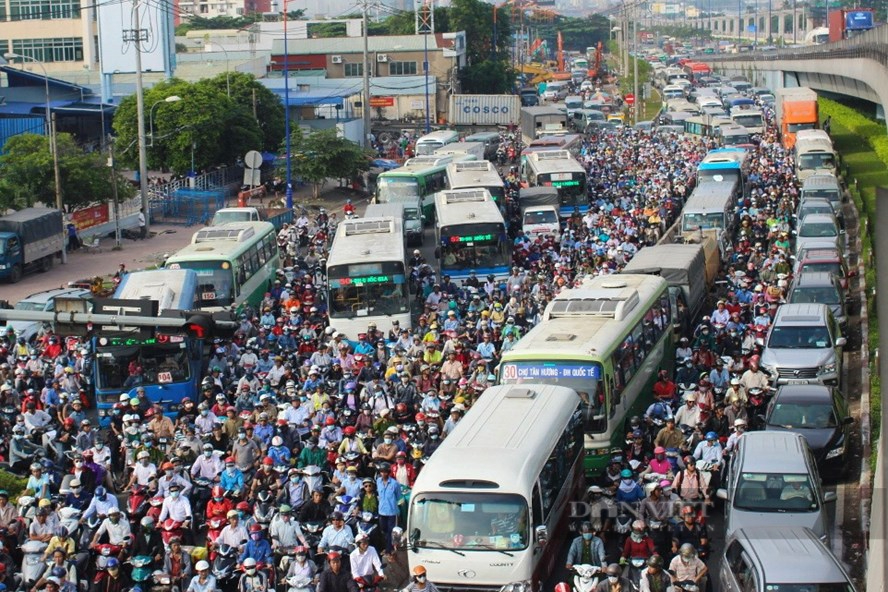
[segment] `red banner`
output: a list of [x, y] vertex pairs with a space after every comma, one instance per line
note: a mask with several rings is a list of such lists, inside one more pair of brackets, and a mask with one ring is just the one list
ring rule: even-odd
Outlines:
[[110, 221], [109, 204], [102, 204], [74, 211], [70, 216], [70, 222], [74, 224], [77, 230], [81, 230], [105, 223]]
[[370, 98], [370, 106], [374, 108], [383, 107], [390, 107], [394, 106], [395, 102], [394, 97], [375, 96]]

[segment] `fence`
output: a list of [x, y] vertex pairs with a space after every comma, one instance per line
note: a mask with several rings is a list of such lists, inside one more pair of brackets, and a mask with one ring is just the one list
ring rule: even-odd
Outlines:
[[176, 179], [149, 187], [149, 204], [152, 222], [159, 223], [192, 225], [208, 223], [216, 209], [224, 208], [226, 199], [234, 195], [242, 183], [243, 171], [240, 167], [227, 167], [192, 177]]

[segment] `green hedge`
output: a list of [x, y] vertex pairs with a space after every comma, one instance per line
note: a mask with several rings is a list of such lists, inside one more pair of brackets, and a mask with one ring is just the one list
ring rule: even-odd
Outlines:
[[0, 489], [4, 489], [9, 492], [11, 501], [14, 501], [25, 488], [27, 482], [26, 479], [4, 470], [0, 470]]
[[888, 167], [888, 137], [885, 125], [867, 118], [856, 110], [833, 101], [821, 98], [819, 101], [821, 120], [828, 116], [840, 121], [852, 133], [864, 139], [884, 164]]

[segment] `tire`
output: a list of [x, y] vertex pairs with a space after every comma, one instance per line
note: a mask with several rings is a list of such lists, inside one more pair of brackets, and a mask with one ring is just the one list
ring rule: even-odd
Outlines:
[[41, 261], [41, 272], [47, 272], [52, 269], [54, 262], [54, 256], [50, 255], [46, 257]]
[[23, 274], [21, 265], [14, 265], [12, 268], [9, 280], [10, 283], [16, 283], [21, 280]]

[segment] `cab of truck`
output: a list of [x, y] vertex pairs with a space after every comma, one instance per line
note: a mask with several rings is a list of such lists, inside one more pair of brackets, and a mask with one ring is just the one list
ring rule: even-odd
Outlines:
[[257, 222], [263, 220], [258, 209], [251, 207], [238, 207], [234, 208], [224, 208], [217, 210], [213, 217], [210, 226], [216, 226], [222, 224], [234, 222]]

